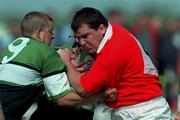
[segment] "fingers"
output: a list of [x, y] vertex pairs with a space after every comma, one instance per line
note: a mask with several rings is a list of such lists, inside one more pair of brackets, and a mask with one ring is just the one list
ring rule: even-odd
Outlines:
[[78, 62], [80, 63], [76, 62], [76, 60], [71, 59], [71, 62], [73, 66], [77, 68], [80, 67], [84, 67], [85, 63], [86, 62]]
[[76, 69], [76, 70], [82, 73], [83, 72], [87, 70], [83, 67], [79, 67], [77, 68]]
[[69, 53], [70, 52], [69, 49], [66, 48], [64, 49], [63, 50]]
[[74, 67], [78, 66], [78, 63], [73, 59], [71, 59], [71, 62]]
[[60, 54], [63, 52], [65, 52], [69, 53], [70, 52], [67, 48], [61, 49], [61, 48], [56, 51]]
[[117, 93], [117, 89], [116, 88], [112, 88], [111, 90], [111, 88], [107, 88], [106, 94], [109, 95], [116, 95]]
[[80, 53], [78, 48], [73, 48], [71, 52], [71, 59], [76, 59], [76, 56], [77, 58]]
[[59, 54], [61, 54], [62, 50], [63, 49], [58, 49], [57, 52]]
[[116, 99], [117, 92], [118, 92], [116, 88], [106, 88], [105, 93], [105, 101], [115, 101]]
[[64, 63], [64, 64], [69, 65], [71, 64], [70, 55], [70, 53], [68, 49], [61, 49], [57, 50], [57, 52], [59, 55], [61, 59]]
[[112, 88], [111, 90], [110, 88], [110, 93], [114, 95], [118, 93], [116, 92], [118, 92], [116, 88]]
[[72, 53], [77, 54], [79, 54], [79, 49], [77, 48], [73, 48], [72, 51]]
[[71, 62], [74, 68], [75, 66], [76, 70], [82, 73], [87, 71], [88, 70], [85, 66], [84, 68], [85, 62], [82, 62], [78, 63], [73, 60], [71, 60]]

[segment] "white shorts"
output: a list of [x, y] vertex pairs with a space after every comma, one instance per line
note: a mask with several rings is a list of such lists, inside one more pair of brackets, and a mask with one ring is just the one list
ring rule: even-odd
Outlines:
[[160, 97], [159, 97], [152, 100], [138, 104], [130, 106], [113, 109], [112, 114], [112, 120], [172, 120], [172, 114], [168, 104], [165, 99], [166, 98]]
[[114, 109], [109, 107], [102, 101], [100, 101], [96, 103], [94, 111], [93, 120], [111, 120], [112, 109]]
[[82, 108], [87, 109], [93, 111], [94, 111], [93, 120], [111, 120], [111, 113], [113, 108], [108, 107], [103, 101], [97, 101], [96, 103], [92, 104], [83, 105]]

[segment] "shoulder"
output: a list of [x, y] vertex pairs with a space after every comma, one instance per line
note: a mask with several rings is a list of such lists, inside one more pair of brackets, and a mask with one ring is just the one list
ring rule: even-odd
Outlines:
[[[111, 23], [113, 29], [113, 33], [118, 33], [116, 32], [120, 33], [118, 32], [125, 33], [123, 32], [129, 33], [128, 29], [127, 29], [123, 26], [119, 24], [115, 23]], [[123, 35], [125, 34], [120, 34]]]
[[51, 46], [43, 43], [36, 40], [31, 39], [29, 46], [29, 47], [32, 51], [41, 52], [41, 54], [50, 54], [56, 52], [54, 48]]

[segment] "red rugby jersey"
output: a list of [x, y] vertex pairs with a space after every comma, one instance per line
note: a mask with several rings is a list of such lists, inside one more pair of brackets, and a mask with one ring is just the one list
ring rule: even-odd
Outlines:
[[115, 102], [106, 103], [111, 107], [115, 107], [113, 108], [132, 105], [147, 101], [157, 97], [162, 96], [162, 89], [156, 68], [154, 66], [151, 61], [149, 57], [144, 51], [142, 47], [136, 38], [131, 35], [131, 33], [121, 26], [116, 24], [112, 24], [112, 35], [110, 39], [105, 44], [98, 55], [97, 55], [96, 59], [88, 73], [80, 77], [81, 84], [85, 91], [91, 93], [96, 93], [100, 91], [103, 87], [115, 88], [119, 91]]

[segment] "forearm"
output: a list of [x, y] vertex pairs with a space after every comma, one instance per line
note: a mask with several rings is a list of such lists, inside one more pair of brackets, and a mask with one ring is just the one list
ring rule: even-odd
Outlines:
[[86, 93], [82, 87], [80, 81], [80, 79], [81, 73], [76, 70], [71, 64], [68, 64], [67, 66], [67, 70], [68, 78], [70, 82], [70, 83], [77, 93], [84, 97], [86, 97], [90, 95], [91, 94]]
[[83, 103], [83, 98], [79, 96], [79, 95], [74, 92], [72, 92], [63, 97], [58, 99], [57, 102], [58, 105], [63, 106], [73, 106], [78, 105]]
[[101, 94], [94, 95], [89, 97], [85, 97], [87, 98], [79, 96], [77, 93], [73, 92], [70, 93], [63, 97], [57, 100], [57, 104], [61, 106], [74, 106], [81, 105], [85, 104], [92, 103], [98, 100], [101, 100], [102, 96]]
[[76, 69], [72, 64], [70, 57], [70, 52], [66, 49], [59, 49], [58, 52], [61, 57], [61, 58], [66, 65], [67, 67], [67, 75], [70, 83], [77, 93], [81, 95], [82, 96], [86, 96], [89, 94], [85, 92], [80, 83], [80, 79], [81, 73], [78, 71]]

